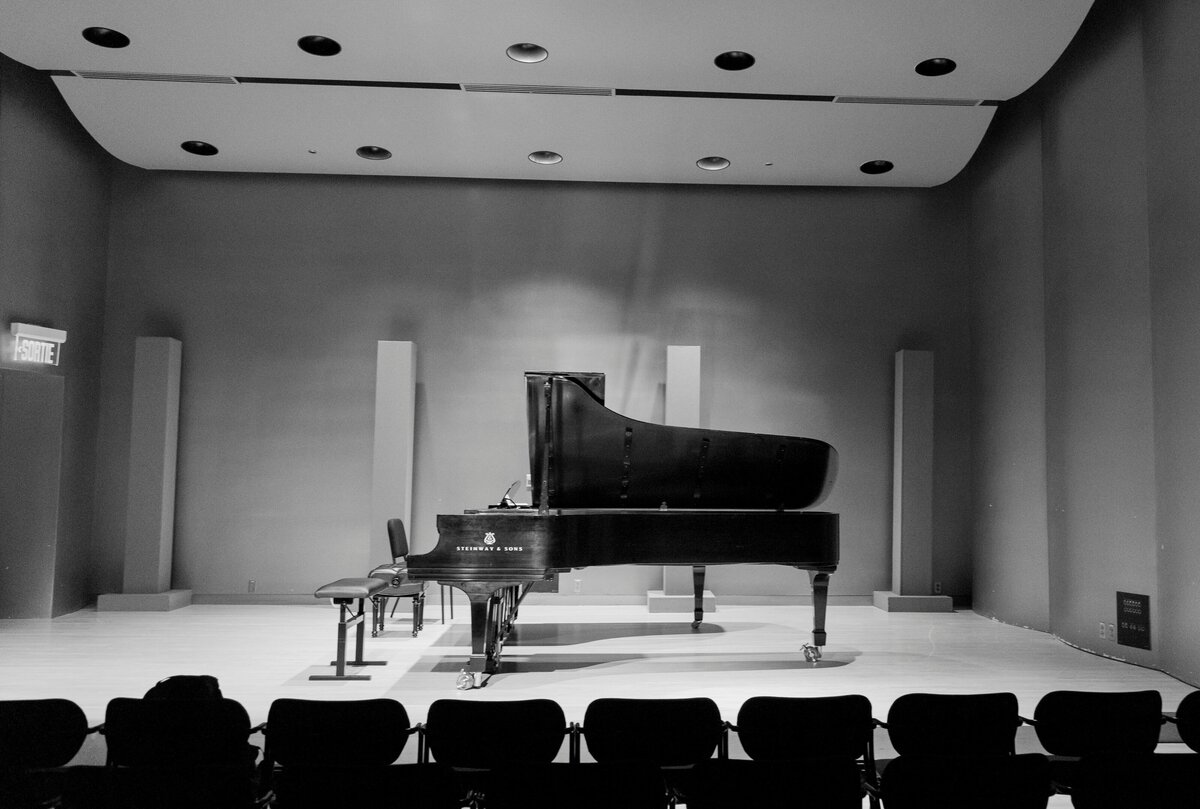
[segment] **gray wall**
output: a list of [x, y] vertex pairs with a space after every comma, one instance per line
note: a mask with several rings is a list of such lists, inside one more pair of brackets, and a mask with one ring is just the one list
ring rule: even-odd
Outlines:
[[[104, 291], [106, 274], [111, 159], [82, 131], [48, 78], [0, 55], [0, 330], [7, 332], [11, 321], [28, 322], [68, 331], [61, 366], [44, 372], [65, 376], [65, 406], [63, 415], [61, 497], [56, 545], [51, 566], [38, 565], [36, 570], [52, 579], [51, 611], [56, 616], [85, 606], [94, 591], [89, 580], [100, 373]], [[19, 558], [29, 551], [20, 525], [0, 525], [0, 555]]]
[[[1194, 90], [1199, 68], [1194, 46], [1200, 15], [1194, 4], [1181, 1], [1145, 4], [1099, 2], [1075, 42], [1038, 91], [1006, 107], [984, 145], [987, 156], [973, 167], [971, 246], [976, 474], [972, 501], [976, 530], [975, 603], [980, 611], [1011, 622], [1043, 627], [1083, 648], [1166, 669], [1189, 681], [1200, 681], [1200, 646], [1190, 620], [1200, 612], [1197, 482], [1200, 478], [1196, 415], [1200, 391], [1195, 372], [1200, 340], [1200, 295], [1195, 269], [1200, 173], [1195, 148], [1200, 112]], [[1116, 590], [1150, 595], [1154, 648], [1140, 651], [1100, 637], [1099, 624], [1116, 622]]]
[[[123, 168], [116, 173], [105, 358], [97, 548], [102, 587], [118, 585], [133, 338], [143, 334], [177, 337], [184, 343], [174, 584], [204, 596], [244, 595], [250, 578], [260, 594], [307, 594], [319, 583], [363, 568], [369, 517], [375, 340], [413, 340], [417, 346], [417, 419], [413, 545], [418, 552], [433, 546], [436, 514], [486, 505], [528, 471], [522, 371], [549, 368], [605, 371], [609, 406], [637, 419], [660, 420], [667, 344], [703, 346], [702, 416], [714, 428], [807, 435], [829, 440], [841, 453], [841, 476], [826, 507], [843, 515], [843, 569], [834, 578], [834, 595], [863, 595], [889, 586], [892, 356], [901, 347], [931, 349], [938, 361], [937, 574], [949, 593], [966, 593], [969, 585], [967, 408], [968, 360], [964, 215], [960, 190], [741, 189], [147, 172]], [[796, 570], [713, 569], [710, 584], [717, 593], [795, 594], [808, 586]], [[581, 574], [583, 595], [639, 595], [662, 584], [655, 568], [594, 568]]]

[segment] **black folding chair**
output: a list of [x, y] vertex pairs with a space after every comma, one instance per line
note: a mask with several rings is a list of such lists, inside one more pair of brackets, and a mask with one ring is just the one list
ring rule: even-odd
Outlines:
[[426, 763], [396, 764], [411, 735], [420, 734], [420, 726], [411, 726], [406, 709], [396, 700], [384, 698], [361, 700], [313, 700], [278, 698], [271, 703], [265, 728], [266, 744], [263, 763], [263, 782], [269, 786], [279, 809], [326, 809], [343, 806], [386, 805], [416, 809], [456, 809], [459, 805], [454, 783], [446, 767]]
[[769, 762], [804, 762], [816, 759], [828, 760], [842, 757], [856, 763], [860, 774], [859, 798], [871, 787], [871, 805], [877, 807], [878, 801], [874, 794], [877, 778], [873, 736], [875, 727], [870, 700], [861, 694], [822, 697], [793, 697], [759, 696], [749, 698], [740, 707], [736, 722], [729, 727], [736, 732], [742, 748], [751, 760]]
[[570, 731], [562, 709], [554, 700], [540, 699], [495, 701], [440, 699], [430, 705], [424, 727], [425, 750], [423, 756], [451, 768], [459, 785], [460, 797], [464, 804], [481, 806], [490, 794], [495, 772], [552, 763], [557, 758]]
[[216, 806], [231, 808], [258, 806], [261, 802], [256, 776], [256, 748], [247, 742], [253, 730], [247, 713], [238, 701], [226, 698], [190, 699], [149, 699], [115, 698], [109, 702], [101, 731], [107, 740], [107, 767], [98, 787], [97, 807], [157, 807], [164, 804], [201, 809]]
[[1015, 694], [1005, 692], [993, 693], [953, 694], [910, 693], [898, 697], [890, 706], [886, 723], [880, 723], [899, 757], [881, 762], [879, 787], [884, 808], [917, 807], [924, 809], [949, 809], [964, 806], [994, 807], [998, 809], [1042, 809], [1051, 795], [1048, 761], [1041, 753], [1015, 755], [1016, 730], [1022, 723]]
[[1080, 759], [1085, 756], [1100, 754], [1152, 754], [1158, 743], [1163, 722], [1161, 694], [1153, 690], [1126, 692], [1095, 692], [1060, 690], [1045, 694], [1037, 704], [1032, 721], [1040, 744], [1050, 756], [1052, 782], [1056, 791], [1063, 794], [1071, 794]]
[[0, 806], [22, 809], [58, 805], [68, 787], [68, 764], [77, 755], [89, 733], [99, 728], [88, 728], [85, 714], [77, 704], [69, 699], [0, 700]]
[[583, 723], [578, 732], [592, 758], [599, 762], [639, 762], [652, 764], [661, 770], [668, 790], [670, 804], [685, 803], [695, 791], [692, 787], [692, 775], [696, 765], [716, 756], [726, 757], [726, 726], [714, 700], [703, 697], [688, 698], [641, 699], [633, 698], [602, 698], [594, 700], [586, 708]]

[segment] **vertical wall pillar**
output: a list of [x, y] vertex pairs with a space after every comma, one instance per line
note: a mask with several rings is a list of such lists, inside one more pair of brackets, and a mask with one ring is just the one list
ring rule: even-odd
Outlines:
[[365, 571], [392, 558], [386, 527], [387, 520], [398, 517], [404, 520], [411, 544], [415, 539], [411, 520], [412, 510], [416, 387], [415, 343], [403, 341], [378, 341], [377, 348], [375, 418], [369, 558], [363, 566]]
[[191, 590], [171, 590], [181, 369], [181, 343], [171, 337], [138, 337], [135, 343], [134, 379], [132, 392], [128, 490], [123, 585], [123, 593], [101, 595], [97, 604], [100, 610], [171, 610], [191, 603]]
[[[700, 427], [701, 346], [667, 346], [667, 352], [664, 421], [666, 425], [684, 427]], [[663, 567], [663, 589], [648, 592], [649, 612], [694, 612], [693, 567], [676, 565]], [[703, 603], [705, 612], [716, 611], [715, 596], [706, 589]]]
[[0, 618], [52, 618], [58, 533], [64, 404], [64, 377], [30, 371], [0, 370], [0, 561]]
[[934, 411], [934, 356], [930, 351], [900, 350], [895, 357], [893, 476], [892, 591], [876, 591], [874, 595], [875, 606], [888, 611], [935, 612], [952, 611], [952, 600], [947, 596], [933, 595], [933, 550], [932, 546]]

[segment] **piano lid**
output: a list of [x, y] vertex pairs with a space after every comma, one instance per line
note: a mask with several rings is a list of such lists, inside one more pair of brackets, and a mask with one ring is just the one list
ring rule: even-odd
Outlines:
[[657, 425], [628, 418], [603, 406], [603, 373], [527, 372], [526, 378], [533, 505], [539, 508], [620, 508], [723, 509], [804, 509], [816, 505], [828, 495], [836, 476], [837, 452], [829, 443], [807, 438]]

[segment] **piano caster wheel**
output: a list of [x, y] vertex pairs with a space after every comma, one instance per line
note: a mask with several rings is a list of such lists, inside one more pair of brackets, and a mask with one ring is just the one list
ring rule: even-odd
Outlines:
[[820, 647], [814, 646], [806, 643], [801, 647], [804, 654], [806, 661], [812, 663], [818, 662], [822, 658], [822, 653]]
[[458, 675], [456, 681], [456, 686], [457, 690], [471, 690], [485, 687], [490, 679], [491, 674], [485, 672], [478, 674], [478, 680], [476, 674], [468, 670], [464, 669]]
[[701, 624], [701, 621], [693, 621], [691, 624], [691, 629], [695, 630], [700, 628]]

